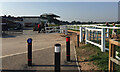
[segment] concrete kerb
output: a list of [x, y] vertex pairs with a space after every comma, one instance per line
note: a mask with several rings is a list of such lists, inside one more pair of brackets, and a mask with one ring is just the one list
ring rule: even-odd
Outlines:
[[77, 62], [78, 60], [76, 51], [74, 46], [73, 46], [75, 54], [76, 62], [76, 63], [78, 67], [79, 72], [81, 72], [81, 68], [79, 66], [79, 62]]

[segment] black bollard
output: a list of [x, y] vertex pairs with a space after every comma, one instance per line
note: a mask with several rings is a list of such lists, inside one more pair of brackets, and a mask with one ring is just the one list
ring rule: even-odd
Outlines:
[[66, 55], [67, 61], [70, 61], [70, 37], [66, 37]]
[[79, 47], [79, 34], [77, 34], [77, 47]]
[[60, 72], [60, 59], [61, 49], [61, 45], [59, 44], [55, 44], [55, 72]]
[[32, 66], [32, 39], [30, 37], [27, 41], [28, 45], [28, 66]]

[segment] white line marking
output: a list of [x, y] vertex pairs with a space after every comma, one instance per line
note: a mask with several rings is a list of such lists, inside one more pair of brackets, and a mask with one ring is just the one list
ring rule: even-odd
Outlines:
[[77, 56], [76, 51], [74, 45], [73, 46], [75, 53], [76, 63], [78, 67], [79, 72], [81, 72], [78, 62], [77, 63], [78, 59], [77, 61]]
[[[2, 56], [0, 56], [0, 58], [6, 58], [4, 57], [14, 56], [26, 53], [29, 51], [24, 51], [26, 52], [22, 52], [13, 54]], [[53, 46], [45, 48], [44, 48], [32, 50], [33, 51], [37, 51], [45, 49], [52, 48]]]

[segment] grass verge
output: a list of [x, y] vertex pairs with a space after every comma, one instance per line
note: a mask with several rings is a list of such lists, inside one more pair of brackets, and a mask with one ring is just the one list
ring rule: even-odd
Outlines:
[[[84, 57], [86, 56], [83, 54], [90, 54], [88, 56], [90, 57], [86, 60], [89, 61], [93, 62], [93, 64], [97, 66], [100, 70], [107, 72], [108, 72], [108, 68], [109, 58], [109, 52], [101, 52], [99, 48], [93, 45], [89, 44], [85, 45], [80, 46], [82, 47], [76, 48], [77, 54], [79, 57], [85, 56]], [[116, 71], [114, 72], [120, 72], [120, 66], [119, 66], [115, 64], [115, 69]], [[84, 53], [80, 52], [83, 50], [81, 49], [84, 49], [86, 53], [82, 52]]]

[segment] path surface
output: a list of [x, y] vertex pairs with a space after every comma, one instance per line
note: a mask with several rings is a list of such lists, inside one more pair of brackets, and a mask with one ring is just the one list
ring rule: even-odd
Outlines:
[[[31, 31], [33, 30], [24, 30], [23, 33], [24, 31], [23, 35], [14, 37], [2, 38], [2, 56], [0, 57], [2, 60], [2, 69], [4, 70], [34, 70], [32, 71], [28, 71], [31, 72], [36, 72], [51, 71], [49, 72], [54, 71], [54, 44], [59, 43], [60, 43], [62, 47], [61, 48], [61, 70], [63, 70], [63, 72], [79, 72], [78, 67], [76, 60], [75, 53], [74, 45], [73, 44], [71, 40], [71, 61], [70, 63], [66, 62], [66, 48], [65, 50], [66, 46], [65, 37], [61, 37], [60, 34], [45, 34], [41, 33], [39, 34], [36, 32]], [[33, 40], [33, 47], [32, 45], [33, 49], [33, 65], [32, 67], [28, 67], [27, 64], [27, 42], [26, 42], [28, 38], [32, 38]], [[2, 72], [6, 72], [8, 71], [4, 71]], [[20, 71], [15, 71], [18, 72]], [[25, 72], [27, 71], [23, 71]]]

